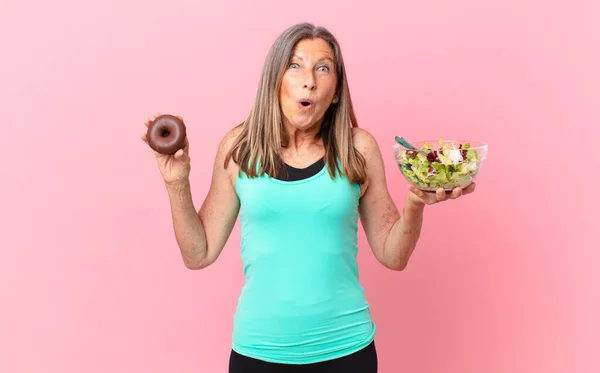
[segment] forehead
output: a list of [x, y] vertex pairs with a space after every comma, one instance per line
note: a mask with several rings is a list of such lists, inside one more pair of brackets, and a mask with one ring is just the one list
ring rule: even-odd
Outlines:
[[324, 40], [320, 38], [315, 38], [313, 39], [303, 39], [297, 43], [294, 49], [294, 53], [295, 57], [316, 59], [327, 57], [333, 60], [334, 58], [334, 52], [329, 43]]

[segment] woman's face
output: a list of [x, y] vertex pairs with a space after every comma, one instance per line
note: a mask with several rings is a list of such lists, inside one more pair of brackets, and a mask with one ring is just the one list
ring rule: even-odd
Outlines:
[[299, 130], [307, 130], [316, 125], [320, 125], [325, 113], [334, 100], [337, 101], [335, 94], [337, 82], [333, 60], [334, 54], [330, 45], [321, 38], [314, 39], [304, 39], [297, 44], [293, 55], [283, 76], [279, 97], [283, 115], [284, 124]]

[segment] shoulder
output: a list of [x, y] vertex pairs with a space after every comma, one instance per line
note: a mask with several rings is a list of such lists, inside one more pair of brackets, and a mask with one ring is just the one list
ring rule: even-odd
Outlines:
[[236, 159], [233, 155], [237, 141], [243, 129], [243, 125], [238, 125], [227, 131], [221, 138], [217, 147], [214, 165], [214, 172], [225, 172], [231, 176], [237, 172], [239, 168], [235, 160]]
[[382, 156], [377, 142], [374, 136], [368, 131], [363, 128], [352, 128], [353, 145], [356, 150], [361, 154], [364, 159], [365, 163], [364, 163], [366, 175], [365, 181], [361, 186], [361, 198], [366, 194], [367, 190], [373, 189], [372, 184], [377, 185], [379, 180], [381, 180], [384, 172], [384, 166]]
[[243, 130], [243, 123], [236, 126], [227, 131], [221, 139], [218, 146], [217, 153], [217, 160], [223, 163], [226, 168], [233, 163], [235, 164], [236, 157], [234, 156], [236, 152], [236, 148], [239, 149], [239, 143], [238, 141]]
[[352, 130], [353, 144], [355, 149], [364, 157], [367, 162], [375, 156], [376, 157], [380, 155], [379, 146], [375, 138], [371, 133], [366, 130], [362, 128], [354, 127]]
[[220, 180], [222, 181], [228, 179], [233, 190], [235, 187], [236, 176], [239, 171], [239, 167], [234, 156], [236, 144], [243, 129], [243, 125], [238, 125], [229, 130], [224, 134], [219, 142], [215, 159], [213, 173], [213, 180]]
[[238, 139], [243, 129], [243, 123], [234, 127], [225, 133], [225, 134], [221, 139], [219, 145], [219, 152], [224, 155], [228, 154]]

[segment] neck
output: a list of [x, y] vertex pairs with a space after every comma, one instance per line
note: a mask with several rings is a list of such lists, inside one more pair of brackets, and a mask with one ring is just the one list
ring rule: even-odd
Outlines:
[[319, 123], [307, 129], [298, 129], [288, 124], [284, 125], [288, 138], [288, 144], [287, 146], [288, 150], [297, 153], [303, 153], [317, 147], [322, 147], [322, 140], [317, 137], [321, 128], [320, 123]]

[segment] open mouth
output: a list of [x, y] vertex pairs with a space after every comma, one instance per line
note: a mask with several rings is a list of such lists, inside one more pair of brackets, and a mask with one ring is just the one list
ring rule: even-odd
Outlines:
[[303, 108], [310, 108], [312, 105], [312, 101], [307, 99], [303, 99], [299, 101], [300, 106]]

